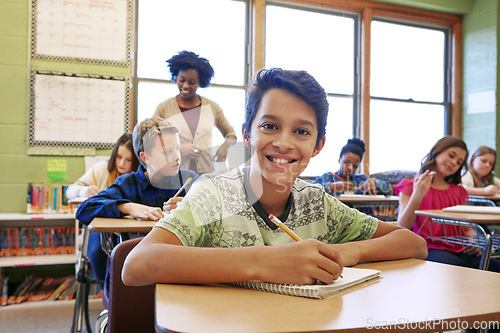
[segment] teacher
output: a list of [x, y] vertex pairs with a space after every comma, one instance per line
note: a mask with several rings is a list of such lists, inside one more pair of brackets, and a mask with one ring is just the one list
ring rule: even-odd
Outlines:
[[[180, 169], [189, 169], [201, 174], [214, 171], [213, 160], [220, 162], [226, 159], [228, 148], [236, 142], [236, 133], [225, 117], [221, 107], [217, 103], [197, 94], [197, 89], [209, 87], [214, 71], [208, 60], [190, 51], [182, 51], [167, 60], [172, 79], [178, 86], [179, 94], [159, 104], [156, 109], [154, 116], [165, 118], [179, 129], [181, 160]], [[212, 157], [212, 131], [215, 124], [225, 140]]]

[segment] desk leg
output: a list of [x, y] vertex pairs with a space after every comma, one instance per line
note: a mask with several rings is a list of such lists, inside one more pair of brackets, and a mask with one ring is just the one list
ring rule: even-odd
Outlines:
[[487, 226], [478, 224], [476, 227], [477, 232], [481, 234], [484, 238], [484, 246], [482, 249], [482, 255], [480, 264], [479, 268], [483, 270], [488, 270], [491, 255], [492, 247], [492, 238], [491, 233]]
[[83, 229], [83, 238], [81, 254], [79, 259], [79, 267], [76, 278], [78, 286], [76, 291], [74, 312], [71, 332], [76, 333], [80, 333], [82, 329], [82, 321], [85, 317], [85, 321], [87, 332], [91, 333], [92, 331], [90, 325], [88, 314], [88, 292], [89, 288], [88, 279], [88, 260], [87, 256], [88, 240], [89, 235], [88, 226], [84, 224]]

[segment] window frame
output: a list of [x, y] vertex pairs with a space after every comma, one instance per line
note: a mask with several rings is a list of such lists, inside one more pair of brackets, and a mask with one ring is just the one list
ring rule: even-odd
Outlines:
[[[355, 52], [359, 52], [359, 58], [355, 60], [356, 74], [353, 95], [353, 134], [365, 140], [367, 151], [360, 171], [369, 175], [370, 154], [370, 102], [372, 98], [370, 94], [370, 48], [371, 24], [372, 20], [380, 20], [403, 23], [409, 25], [414, 24], [420, 27], [440, 27], [448, 29], [449, 33], [446, 42], [448, 47], [445, 62], [446, 69], [445, 90], [446, 116], [444, 134], [462, 137], [462, 122], [463, 70], [462, 66], [463, 54], [463, 40], [462, 23], [463, 19], [461, 15], [375, 1], [361, 0], [275, 0], [271, 1], [261, 0], [235, 0], [245, 2], [247, 7], [246, 23], [247, 27], [245, 52], [247, 60], [245, 66], [247, 83], [239, 88], [246, 89], [254, 74], [264, 67], [265, 55], [265, 18], [266, 4], [272, 4], [296, 7], [317, 11], [338, 12], [346, 12], [352, 15], [359, 15], [358, 27], [359, 37], [359, 44], [355, 46]], [[137, 121], [137, 92], [138, 82], [145, 79], [137, 77], [137, 40], [135, 40], [133, 51], [132, 95], [132, 104], [133, 126]], [[138, 0], [134, 0], [135, 5], [134, 16], [134, 35], [137, 39], [138, 5]]]
[[[369, 123], [370, 117], [370, 73], [371, 23], [374, 18], [396, 20], [409, 24], [414, 23], [420, 26], [428, 25], [433, 26], [447, 27], [450, 31], [448, 43], [449, 49], [449, 61], [448, 65], [449, 80], [444, 80], [448, 86], [449, 104], [447, 118], [444, 124], [448, 124], [444, 134], [448, 134], [461, 137], [462, 131], [461, 127], [462, 119], [462, 51], [463, 47], [462, 34], [462, 15], [453, 14], [380, 2], [360, 0], [351, 0], [347, 2], [342, 0], [298, 0], [280, 1], [276, 0], [272, 3], [300, 4], [316, 8], [320, 8], [357, 13], [361, 16], [360, 25], [360, 58], [357, 62], [360, 78], [360, 96], [359, 119], [353, 118], [354, 124], [360, 126], [352, 133], [365, 141], [368, 154], [364, 156], [361, 171], [369, 175], [370, 154], [370, 127]], [[253, 0], [252, 37], [253, 44], [252, 49], [252, 72], [256, 72], [264, 66], [265, 38], [265, 6], [268, 1], [264, 0]], [[354, 112], [354, 118], [359, 113]]]
[[[139, 16], [138, 9], [140, 0], [134, 0], [134, 19], [133, 17], [134, 41], [132, 51], [132, 85], [131, 89], [132, 93], [131, 131], [138, 122], [138, 94], [139, 84], [142, 82], [148, 82], [177, 85], [170, 79], [163, 79], [139, 77], [137, 74], [138, 68], [138, 46], [139, 48], [138, 36]], [[251, 13], [250, 0], [227, 0], [232, 1], [241, 2], [245, 4], [246, 11], [245, 16], [245, 39], [244, 43], [245, 47], [244, 52], [244, 69], [243, 67], [245, 81], [240, 85], [231, 84], [211, 83], [210, 87], [218, 87], [236, 89], [241, 89], [245, 90], [245, 95], [248, 87], [249, 77], [251, 77], [250, 68], [250, 63], [249, 48], [251, 36], [252, 35], [249, 29], [252, 16]], [[239, 127], [235, 126], [236, 131]]]

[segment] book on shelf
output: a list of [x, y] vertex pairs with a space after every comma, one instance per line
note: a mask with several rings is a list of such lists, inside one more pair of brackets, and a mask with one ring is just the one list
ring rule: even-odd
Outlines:
[[454, 206], [443, 208], [444, 213], [445, 212], [456, 212], [473, 213], [494, 214], [500, 214], [500, 207], [494, 206], [483, 206], [461, 205], [457, 205], [455, 206]]
[[0, 229], [0, 257], [24, 256], [43, 255], [66, 254], [75, 253], [75, 227], [21, 227], [19, 228], [12, 228]]
[[16, 304], [18, 297], [22, 297], [21, 296], [29, 286], [31, 281], [31, 277], [26, 277], [24, 281], [19, 285], [12, 295], [11, 294], [8, 298], [7, 304]]
[[75, 278], [71, 277], [73, 278], [71, 278], [67, 280], [68, 286], [61, 294], [60, 296], [59, 294], [58, 300], [69, 300], [73, 299], [78, 285]]
[[27, 198], [27, 214], [41, 214], [64, 213], [74, 213], [74, 206], [67, 201], [66, 192], [69, 185], [65, 184], [50, 183], [36, 184], [28, 183]]
[[303, 297], [319, 299], [323, 299], [334, 295], [353, 287], [369, 281], [373, 281], [380, 277], [380, 271], [371, 269], [365, 269], [349, 267], [344, 267], [342, 274], [344, 278], [339, 278], [330, 284], [302, 285], [280, 284], [255, 280], [227, 283], [223, 284], [250, 289], [282, 294], [286, 295]]
[[7, 305], [8, 297], [8, 284], [9, 278], [8, 276], [0, 275], [1, 285], [1, 292], [0, 305]]
[[60, 285], [52, 292], [48, 298], [48, 299], [53, 300], [55, 300], [60, 299], [61, 295], [63, 295], [66, 290], [71, 286], [72, 281], [74, 281], [74, 278], [72, 277], [67, 277], [62, 281], [61, 281]]
[[49, 277], [26, 276], [24, 281], [22, 281], [11, 295], [8, 294], [9, 287], [8, 286], [9, 278], [2, 275], [1, 280], [2, 290], [1, 305], [20, 304], [18, 303], [40, 301], [49, 299], [52, 300], [60, 300], [73, 299], [76, 291], [77, 285], [75, 278], [71, 276], [55, 278]]

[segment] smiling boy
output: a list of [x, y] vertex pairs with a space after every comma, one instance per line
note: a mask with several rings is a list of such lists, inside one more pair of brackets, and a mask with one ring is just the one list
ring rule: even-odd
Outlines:
[[[427, 254], [425, 240], [408, 230], [383, 222], [347, 207], [328, 194], [319, 186], [307, 183], [297, 178], [307, 166], [311, 158], [317, 155], [324, 146], [328, 104], [324, 90], [311, 75], [303, 71], [289, 71], [278, 68], [260, 71], [249, 94], [243, 131], [244, 142], [252, 151], [250, 166], [217, 175], [205, 175], [196, 182], [189, 193], [172, 213], [159, 221], [156, 226], [127, 257], [122, 275], [125, 285], [143, 285], [153, 283], [203, 283], [260, 280], [279, 283], [310, 284], [318, 280], [329, 283], [338, 278], [344, 266], [354, 265], [360, 261], [388, 260], [414, 257], [425, 258]], [[268, 219], [269, 214], [274, 214], [304, 240], [295, 242]]]

